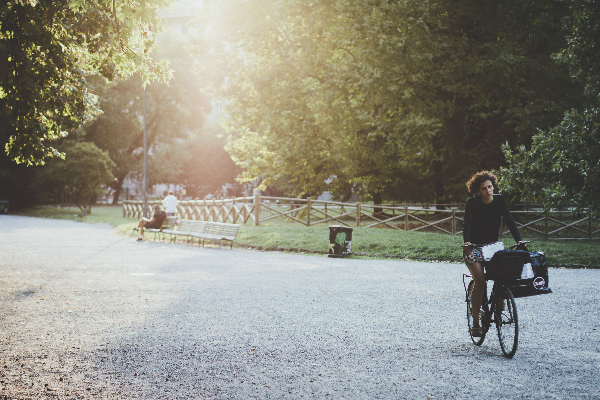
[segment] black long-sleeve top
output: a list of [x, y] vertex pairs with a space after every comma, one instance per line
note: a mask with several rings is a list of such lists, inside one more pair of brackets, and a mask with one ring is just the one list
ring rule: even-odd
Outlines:
[[505, 221], [508, 226], [510, 231], [517, 242], [521, 241], [520, 233], [508, 207], [506, 200], [501, 194], [494, 194], [492, 203], [487, 204], [483, 203], [482, 198], [478, 196], [472, 197], [467, 200], [465, 210], [463, 236], [465, 242], [470, 242], [476, 244], [481, 245], [498, 241], [499, 232], [501, 221], [501, 217], [504, 217]]

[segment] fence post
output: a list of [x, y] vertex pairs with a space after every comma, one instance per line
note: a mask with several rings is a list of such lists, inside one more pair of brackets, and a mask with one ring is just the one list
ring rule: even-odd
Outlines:
[[356, 204], [356, 226], [359, 227], [360, 227], [361, 217], [361, 205], [358, 201]]
[[247, 222], [248, 216], [246, 205], [246, 198], [245, 193], [244, 196], [242, 198], [242, 209], [241, 207], [242, 223], [244, 224]]
[[405, 207], [405, 231], [408, 231], [408, 204], [406, 204]]
[[236, 199], [234, 198], [232, 198], [231, 215], [232, 213], [232, 223], [234, 224], [236, 223], [238, 218], [237, 213], [237, 211], [235, 207], [236, 203]]
[[324, 205], [324, 211], [326, 215], [327, 213], [327, 204], [329, 203], [325, 202]]
[[428, 212], [429, 208], [429, 204], [427, 202], [425, 205], [426, 210], [425, 215], [426, 213], [425, 219], [426, 217], [426, 222], [428, 222], [429, 210]]
[[307, 226], [310, 226], [311, 221], [310, 220], [310, 213], [312, 204], [311, 197], [308, 197], [307, 200]]
[[545, 240], [548, 240], [549, 234], [548, 236], [549, 226], [549, 212], [547, 208], [545, 211]]
[[259, 226], [260, 210], [260, 196], [257, 192], [257, 194], [255, 194], [254, 204], [255, 218], [255, 226]]
[[456, 211], [454, 208], [452, 211], [452, 222], [451, 227], [452, 235], [455, 235], [456, 233]]

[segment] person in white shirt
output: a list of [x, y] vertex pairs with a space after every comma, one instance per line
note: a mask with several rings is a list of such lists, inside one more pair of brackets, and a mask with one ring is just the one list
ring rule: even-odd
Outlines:
[[174, 216], [177, 212], [178, 201], [176, 197], [173, 192], [174, 191], [169, 191], [167, 196], [164, 198], [163, 202], [163, 206], [168, 217], [169, 216]]

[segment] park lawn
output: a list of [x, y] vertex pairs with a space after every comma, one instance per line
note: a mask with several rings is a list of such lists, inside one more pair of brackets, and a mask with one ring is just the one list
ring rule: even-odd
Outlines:
[[[357, 227], [353, 227], [352, 246], [353, 257], [384, 258], [446, 262], [462, 262], [462, 252], [460, 246], [463, 242], [461, 235], [451, 235], [421, 232], [406, 232], [401, 230]], [[249, 246], [265, 250], [278, 250], [326, 254], [328, 250], [329, 239], [328, 226], [315, 226], [307, 227], [296, 224], [265, 224], [260, 226], [243, 225], [240, 229], [235, 245], [240, 246]], [[534, 240], [528, 245], [531, 251], [543, 251], [546, 255], [548, 264], [554, 266], [600, 268], [600, 245], [599, 241], [581, 240], [566, 241], [562, 240]], [[503, 239], [506, 248], [514, 244], [514, 239]]]
[[[407, 232], [395, 229], [377, 228], [353, 227], [352, 246], [353, 257], [360, 257], [380, 259], [392, 258], [396, 259], [447, 262], [461, 262], [461, 252], [462, 236], [422, 232]], [[268, 251], [288, 251], [313, 254], [327, 254], [329, 241], [329, 229], [327, 225], [319, 225], [307, 227], [296, 223], [279, 221], [263, 223], [260, 227], [249, 224], [242, 225], [233, 246], [241, 248], [252, 248]], [[600, 268], [600, 242], [588, 240], [544, 240], [534, 239], [528, 249], [541, 251], [546, 254], [548, 264], [552, 266]], [[131, 234], [131, 229], [139, 223], [137, 219], [123, 218], [121, 206], [95, 206], [85, 219], [85, 223], [107, 223], [116, 227], [117, 231], [123, 234]], [[37, 207], [33, 209], [20, 211], [17, 215], [55, 219], [76, 220], [75, 215], [81, 213], [78, 208]], [[505, 247], [515, 244], [513, 240], [504, 238]]]
[[[82, 212], [78, 207], [65, 207], [43, 206], [39, 206], [31, 209], [21, 210], [10, 214], [16, 215], [54, 219], [80, 221], [76, 216]], [[92, 207], [90, 214], [85, 217], [84, 222], [91, 223], [107, 223], [114, 226], [118, 226], [129, 223], [135, 222], [134, 220], [122, 217], [122, 206], [98, 205]]]

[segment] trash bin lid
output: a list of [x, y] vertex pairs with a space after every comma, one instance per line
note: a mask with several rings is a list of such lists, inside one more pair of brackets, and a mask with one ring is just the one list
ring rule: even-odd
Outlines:
[[345, 229], [352, 230], [352, 228], [348, 226], [340, 225], [330, 225], [329, 228], [341, 228]]

